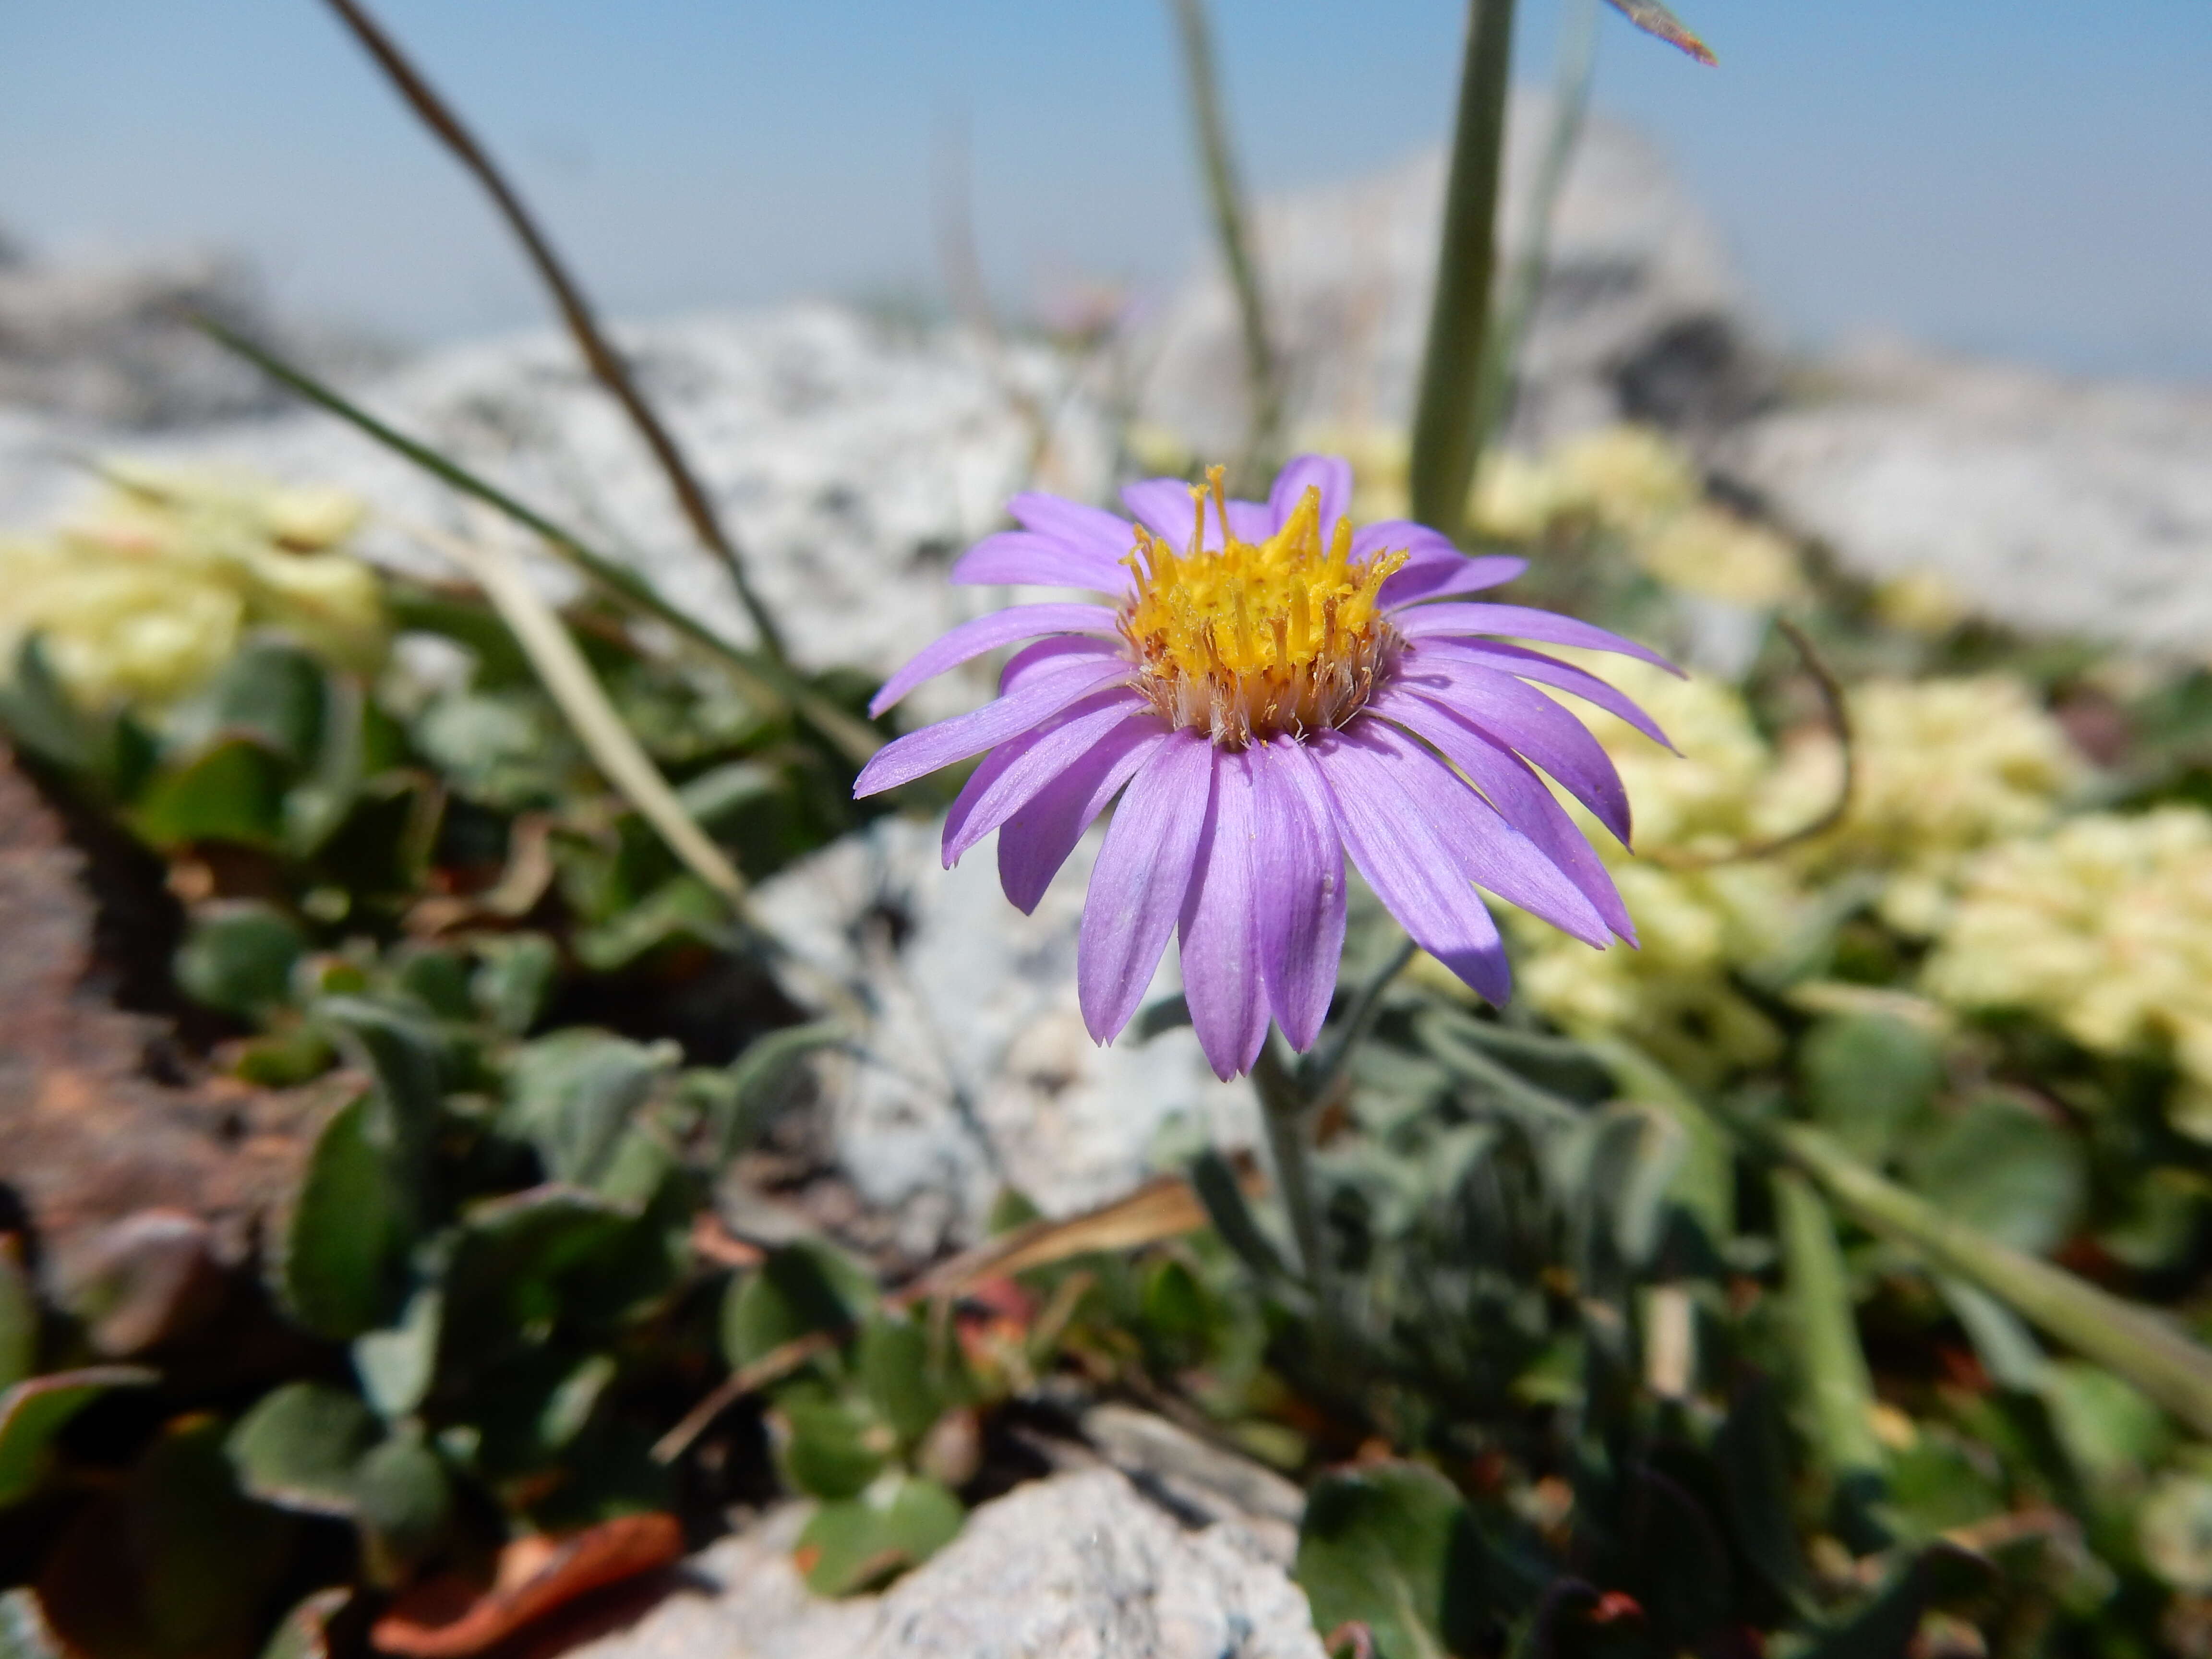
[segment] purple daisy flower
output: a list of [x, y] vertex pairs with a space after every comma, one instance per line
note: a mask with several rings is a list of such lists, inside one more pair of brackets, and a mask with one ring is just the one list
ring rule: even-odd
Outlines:
[[1351, 466], [1340, 459], [1304, 455], [1285, 465], [1265, 504], [1224, 499], [1218, 468], [1209, 493], [1172, 478], [1134, 483], [1121, 492], [1134, 520], [1039, 493], [1009, 502], [1021, 529], [987, 537], [953, 567], [954, 582], [1093, 589], [1111, 603], [1018, 605], [954, 628], [890, 678], [871, 706], [879, 714], [926, 680], [995, 648], [1035, 639], [1007, 664], [995, 702], [890, 742], [860, 772], [854, 793], [866, 797], [989, 750], [950, 811], [943, 847], [947, 867], [994, 829], [1005, 893], [1028, 913], [1093, 819], [1121, 793], [1091, 878], [1079, 940], [1079, 994], [1087, 1028], [1103, 1043], [1126, 1027], [1178, 927], [1187, 1001], [1203, 1050], [1223, 1079], [1252, 1067], [1273, 1018], [1297, 1051], [1311, 1046], [1329, 1009], [1345, 930], [1345, 852], [1411, 938], [1493, 1004], [1507, 999], [1510, 969], [1479, 886], [1598, 947], [1635, 933], [1607, 869], [1534, 769], [1547, 773], [1626, 844], [1630, 811], [1618, 774], [1595, 737], [1538, 684], [1577, 694], [1666, 743], [1651, 720], [1611, 685], [1576, 666], [1501, 639], [1595, 647], [1667, 665], [1646, 648], [1570, 617], [1525, 607], [1463, 601], [1526, 568], [1518, 557], [1465, 556], [1441, 534], [1407, 520], [1350, 526]]

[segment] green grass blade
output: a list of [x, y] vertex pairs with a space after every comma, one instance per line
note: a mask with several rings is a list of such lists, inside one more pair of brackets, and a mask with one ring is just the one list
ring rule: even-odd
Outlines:
[[1551, 124], [1528, 207], [1528, 217], [1519, 239], [1521, 252], [1508, 274], [1492, 325], [1486, 334], [1478, 379], [1476, 435], [1479, 447], [1496, 441], [1509, 417], [1515, 374], [1544, 283], [1559, 200], [1584, 126], [1595, 64], [1598, 0], [1569, 0], [1553, 96]]
[[1827, 1206], [1817, 1189], [1794, 1170], [1783, 1170], [1773, 1176], [1777, 1218], [1791, 1322], [1819, 1462], [1839, 1483], [1881, 1473], [1884, 1460], [1871, 1426], [1874, 1396], [1869, 1370], [1861, 1346], [1847, 1276]]
[[1496, 260], [1496, 224], [1513, 21], [1513, 0], [1471, 0], [1435, 289], [1413, 431], [1409, 481], [1413, 517], [1456, 540], [1463, 533], [1467, 503], [1483, 437], [1479, 426], [1480, 382]]
[[1216, 234], [1237, 301], [1245, 358], [1250, 422], [1247, 452], [1239, 460], [1236, 486], [1249, 493], [1261, 493], [1262, 477], [1279, 459], [1284, 417], [1279, 362], [1273, 343], [1258, 266], [1252, 250], [1241, 185], [1229, 137], [1205, 0], [1172, 0], [1200, 166]]
[[477, 582], [528, 656], [539, 678], [599, 769], [653, 827], [681, 861], [735, 907], [742, 906], [747, 887], [735, 866], [694, 820], [614, 708], [566, 627], [532, 581], [513, 549], [494, 542], [476, 543], [418, 526], [412, 532], [456, 562]]
[[865, 763], [885, 741], [872, 727], [805, 687], [781, 669], [758, 660], [660, 595], [642, 576], [591, 549], [580, 538], [453, 460], [390, 426], [302, 369], [204, 316], [195, 320], [203, 332], [292, 391], [467, 496], [483, 502], [542, 538], [549, 549], [614, 599], [653, 617], [720, 661], [742, 692], [768, 710], [793, 707], [856, 764]]
[[1913, 1248], [1936, 1268], [1968, 1282], [2010, 1307], [2051, 1338], [2124, 1378], [2200, 1434], [2212, 1435], [2212, 1354], [2149, 1310], [2111, 1294], [2045, 1261], [1997, 1243], [1858, 1162], [1820, 1131], [1802, 1124], [1778, 1124], [1761, 1137], [1863, 1224]]

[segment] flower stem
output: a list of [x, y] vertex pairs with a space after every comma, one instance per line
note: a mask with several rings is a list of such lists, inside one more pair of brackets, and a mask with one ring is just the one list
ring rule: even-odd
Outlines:
[[1289, 1219], [1302, 1273], [1318, 1305], [1327, 1308], [1327, 1262], [1318, 1203], [1309, 1147], [1316, 1102], [1282, 1060], [1272, 1033], [1252, 1070], [1279, 1191]]
[[2212, 1434], [2212, 1355], [2167, 1321], [2043, 1261], [2002, 1245], [1861, 1164], [1829, 1137], [1808, 1125], [1785, 1122], [1760, 1126], [1759, 1139], [1819, 1186], [1829, 1198], [1867, 1227], [1914, 1247], [1936, 1270], [1959, 1276], [2001, 1300], [2058, 1340], [2131, 1382], [2199, 1434]]
[[1479, 429], [1481, 371], [1496, 259], [1496, 223], [1513, 22], [1513, 0], [1469, 0], [1468, 27], [1436, 283], [1413, 433], [1409, 478], [1413, 517], [1455, 540], [1464, 529], [1467, 503], [1484, 434]]
[[1306, 1095], [1316, 1102], [1327, 1097], [1346, 1068], [1358, 1044], [1364, 1040], [1378, 1015], [1383, 994], [1416, 954], [1418, 948], [1409, 937], [1401, 943], [1363, 987], [1345, 1020], [1340, 1036], [1323, 1056], [1300, 1067], [1299, 1081]]
[[1480, 449], [1500, 438], [1510, 415], [1516, 364], [1543, 289], [1558, 205], [1584, 125], [1595, 63], [1598, 0], [1572, 0], [1565, 22], [1548, 137], [1537, 173], [1527, 217], [1519, 235], [1520, 252], [1504, 280], [1485, 335], [1477, 384], [1475, 438]]
[[1253, 252], [1243, 192], [1227, 129], [1206, 0], [1171, 0], [1186, 75], [1187, 87], [1206, 192], [1222, 255], [1237, 298], [1243, 343], [1250, 422], [1247, 452], [1238, 468], [1241, 488], [1272, 470], [1280, 445], [1284, 415], [1279, 362], [1273, 348], [1258, 265]]

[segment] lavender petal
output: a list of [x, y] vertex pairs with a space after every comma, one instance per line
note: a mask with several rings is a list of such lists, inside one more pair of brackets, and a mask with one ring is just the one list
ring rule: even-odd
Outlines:
[[1007, 504], [1007, 511], [1023, 527], [1116, 566], [1135, 546], [1135, 527], [1128, 521], [1105, 510], [1040, 492], [1026, 492], [1014, 495]]
[[1085, 830], [1128, 781], [1170, 738], [1169, 729], [1157, 719], [1139, 715], [1111, 730], [1094, 748], [1042, 788], [1000, 826], [997, 851], [1000, 881], [1007, 899], [1024, 914], [1032, 913]]
[[1449, 538], [1425, 525], [1408, 520], [1376, 520], [1354, 530], [1351, 551], [1354, 561], [1363, 562], [1385, 551], [1406, 551], [1409, 556], [1408, 567], [1444, 557], [1464, 562], [1467, 557]]
[[1008, 695], [1036, 678], [1060, 672], [1081, 661], [1120, 661], [1127, 670], [1129, 663], [1119, 643], [1091, 637], [1060, 635], [1037, 641], [1014, 653], [1000, 675], [1000, 695]]
[[1015, 641], [1048, 634], [1113, 634], [1115, 625], [1115, 613], [1105, 606], [1069, 604], [1047, 604], [1009, 607], [957, 625], [921, 651], [886, 681], [868, 706], [871, 717], [878, 717], [925, 681], [984, 653]]
[[1671, 750], [1675, 747], [1652, 718], [1631, 699], [1602, 678], [1556, 659], [1520, 647], [1489, 641], [1443, 638], [1424, 641], [1419, 649], [1423, 654], [1439, 653], [1568, 691], [1615, 715]]
[[1547, 787], [1526, 763], [1473, 726], [1435, 704], [1393, 687], [1376, 695], [1366, 712], [1401, 726], [1439, 751], [1473, 782], [1502, 817], [1575, 884], [1614, 934], [1633, 945], [1635, 929], [1607, 869]]
[[1169, 738], [1135, 775], [1109, 828], [1086, 896], [1078, 947], [1078, 997], [1088, 1030], [1097, 1042], [1109, 1042], [1121, 1030], [1136, 1010], [1179, 917], [1212, 797], [1215, 750], [1206, 739], [1184, 729]]
[[1498, 555], [1469, 557], [1455, 550], [1446, 553], [1428, 550], [1410, 557], [1406, 564], [1385, 580], [1377, 597], [1385, 611], [1402, 605], [1486, 591], [1514, 580], [1525, 571], [1528, 562], [1517, 556]]
[[1421, 801], [1401, 780], [1410, 768], [1362, 743], [1358, 726], [1293, 748], [1326, 787], [1334, 820], [1352, 857], [1383, 904], [1418, 944], [1487, 1000], [1501, 1006], [1510, 995], [1510, 973], [1495, 924], [1482, 902], [1457, 869], [1457, 859]]
[[955, 762], [969, 757], [1024, 732], [1080, 698], [1127, 672], [1125, 661], [1086, 659], [1054, 673], [1040, 675], [983, 708], [895, 739], [871, 758], [855, 782], [854, 797], [860, 799], [890, 789]]
[[1343, 849], [1325, 789], [1291, 739], [1278, 739], [1248, 749], [1255, 799], [1255, 884], [1261, 973], [1273, 1015], [1295, 1052], [1310, 1048], [1327, 1016], [1334, 990], [1346, 929], [1346, 886]]
[[961, 793], [946, 820], [943, 853], [945, 867], [951, 868], [963, 854], [1026, 804], [1036, 793], [1099, 744], [1107, 741], [1117, 726], [1147, 713], [1150, 706], [1135, 691], [1116, 687], [1080, 701], [1056, 717], [1049, 727], [1032, 732], [993, 751]]
[[1127, 591], [1132, 576], [1128, 568], [1088, 549], [1073, 545], [1051, 537], [1022, 530], [994, 533], [976, 544], [953, 565], [948, 578], [955, 585], [1008, 585], [1081, 588], [1116, 594]]
[[1349, 513], [1352, 493], [1352, 471], [1348, 462], [1340, 458], [1310, 453], [1293, 457], [1280, 471], [1269, 494], [1268, 507], [1271, 533], [1283, 527], [1296, 511], [1308, 488], [1320, 489], [1319, 524], [1323, 548], [1328, 548], [1335, 523]]
[[1569, 711], [1540, 691], [1510, 675], [1444, 653], [1416, 649], [1403, 656], [1393, 684], [1446, 708], [1554, 776], [1626, 846], [1631, 837], [1631, 808], [1617, 771], [1598, 739]]
[[1217, 1076], [1224, 1081], [1249, 1070], [1267, 1035], [1269, 1006], [1261, 971], [1254, 873], [1256, 840], [1249, 752], [1225, 752], [1215, 757], [1213, 797], [1180, 915], [1181, 957], [1185, 999], [1199, 1042]]
[[[1138, 521], [1177, 551], [1187, 550], [1197, 519], [1192, 495], [1193, 486], [1181, 478], [1158, 477], [1125, 484], [1120, 493], [1123, 504]], [[1220, 548], [1220, 525], [1209, 504], [1205, 515], [1205, 547]]]
[[1632, 656], [1680, 675], [1681, 672], [1659, 654], [1615, 633], [1561, 614], [1526, 606], [1475, 603], [1443, 603], [1408, 610], [1392, 617], [1393, 624], [1407, 638], [1486, 636], [1522, 639], [1607, 651]]
[[1394, 726], [1379, 720], [1359, 723], [1353, 741], [1401, 764], [1401, 783], [1427, 812], [1430, 821], [1442, 827], [1466, 879], [1599, 949], [1609, 943], [1611, 931], [1592, 900], [1574, 880], [1430, 749]]

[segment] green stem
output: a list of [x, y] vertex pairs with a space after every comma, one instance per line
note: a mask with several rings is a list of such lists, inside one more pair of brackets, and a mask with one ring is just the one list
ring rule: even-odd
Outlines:
[[1193, 120], [1215, 231], [1238, 304], [1250, 413], [1249, 447], [1238, 466], [1240, 488], [1250, 489], [1255, 477], [1270, 470], [1279, 446], [1284, 416], [1278, 370], [1256, 262], [1252, 253], [1242, 191], [1228, 135], [1205, 0], [1173, 0]]
[[1595, 63], [1598, 0], [1573, 0], [1566, 21], [1553, 97], [1552, 123], [1521, 237], [1521, 251], [1508, 274], [1494, 319], [1486, 335], [1478, 378], [1475, 432], [1478, 451], [1498, 439], [1511, 413], [1510, 399], [1519, 357], [1541, 294], [1559, 200], [1584, 125]]
[[2058, 1341], [2129, 1380], [2199, 1434], [2212, 1435], [2212, 1354], [2150, 1310], [2112, 1295], [2051, 1265], [1997, 1243], [1859, 1163], [1824, 1133], [1802, 1123], [1763, 1125], [1759, 1137], [1862, 1223], [1917, 1249], [1934, 1267], [1966, 1280], [2004, 1302]]
[[1300, 1085], [1309, 1097], [1318, 1101], [1328, 1095], [1347, 1067], [1359, 1043], [1367, 1036], [1379, 1014], [1384, 992], [1416, 955], [1418, 948], [1409, 937], [1401, 942], [1363, 987], [1344, 1021], [1341, 1033], [1324, 1056], [1299, 1068]]
[[1304, 1277], [1319, 1307], [1328, 1308], [1326, 1255], [1309, 1144], [1315, 1104], [1279, 1056], [1272, 1033], [1256, 1061], [1252, 1074], [1260, 1103], [1279, 1192], [1289, 1219]]
[[1483, 434], [1479, 429], [1480, 375], [1490, 308], [1496, 252], [1496, 222], [1513, 18], [1513, 0], [1471, 0], [1437, 277], [1412, 441], [1410, 485], [1413, 516], [1455, 540], [1461, 536]]
[[1872, 1428], [1873, 1384], [1859, 1339], [1846, 1272], [1826, 1205], [1803, 1176], [1792, 1170], [1776, 1170], [1773, 1185], [1785, 1285], [1820, 1462], [1838, 1480], [1881, 1473], [1884, 1460]]

